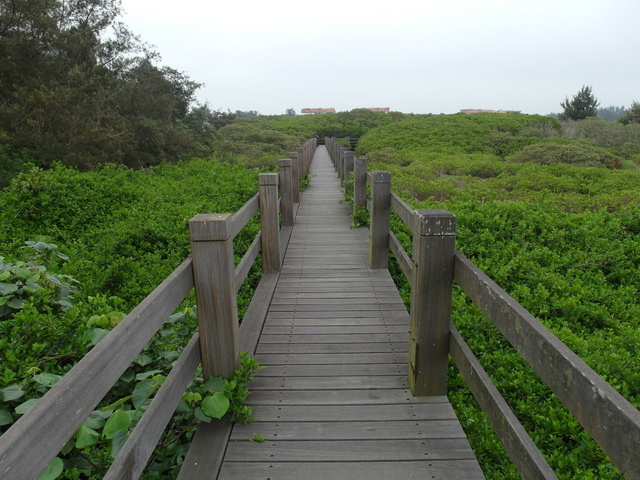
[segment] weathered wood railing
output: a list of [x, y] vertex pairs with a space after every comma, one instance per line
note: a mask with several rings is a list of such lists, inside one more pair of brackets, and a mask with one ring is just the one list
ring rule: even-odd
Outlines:
[[[448, 354], [451, 356], [521, 475], [525, 479], [557, 479], [555, 474], [451, 322], [452, 285], [454, 280], [492, 322], [626, 476], [634, 480], [640, 479], [640, 412], [510, 296], [459, 252], [455, 251], [456, 217], [446, 210], [414, 210], [391, 191], [391, 181], [389, 172], [366, 172], [366, 160], [357, 158], [352, 164], [352, 153], [332, 139], [326, 139], [325, 143], [341, 179], [345, 182], [353, 171], [354, 209], [366, 207], [370, 216], [370, 268], [387, 268], [390, 249], [411, 285], [409, 365], [408, 379], [414, 395], [441, 395], [446, 393]], [[413, 231], [412, 256], [408, 255], [389, 227], [391, 210]], [[368, 183], [371, 193], [366, 195]]]
[[[230, 375], [238, 363], [240, 347], [253, 353], [266, 312], [290, 233], [296, 203], [300, 200], [299, 181], [307, 171], [317, 143], [311, 140], [280, 162], [280, 173], [259, 174], [260, 191], [235, 214], [197, 215], [189, 221], [192, 255], [169, 276], [25, 414], [0, 437], [0, 478], [4, 480], [32, 480], [39, 477], [189, 292], [195, 286], [199, 327], [109, 469], [104, 478], [113, 480], [137, 479], [143, 471], [174, 411], [200, 363], [205, 377]], [[238, 323], [237, 291], [261, 250], [264, 273], [239, 329]], [[261, 221], [261, 231], [249, 248], [239, 265], [234, 269], [233, 239], [259, 210]], [[228, 421], [218, 421], [209, 425], [225, 443], [230, 429]], [[198, 474], [192, 473], [188, 455], [179, 478], [196, 479]], [[282, 211], [282, 229], [278, 222]], [[280, 183], [281, 201], [277, 200]], [[222, 441], [218, 450], [223, 451]]]

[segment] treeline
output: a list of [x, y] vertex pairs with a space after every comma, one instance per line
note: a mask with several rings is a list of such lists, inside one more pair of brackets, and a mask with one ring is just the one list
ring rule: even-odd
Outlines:
[[159, 56], [120, 22], [121, 8], [119, 0], [0, 0], [0, 139], [0, 181], [6, 185], [8, 178], [26, 162], [47, 166], [56, 161], [83, 169], [88, 169], [107, 162], [142, 167], [191, 155], [205, 155], [211, 151], [210, 140], [212, 131], [234, 119], [235, 114], [212, 111], [207, 105], [192, 107], [195, 92], [200, 85], [184, 74], [169, 67], [158, 65]]

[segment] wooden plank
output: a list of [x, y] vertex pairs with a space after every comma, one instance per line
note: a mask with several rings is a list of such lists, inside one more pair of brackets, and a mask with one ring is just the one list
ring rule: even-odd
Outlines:
[[522, 426], [519, 421], [469, 348], [453, 325], [451, 325], [450, 353], [462, 375], [477, 401], [508, 453], [519, 473], [524, 480], [547, 479], [557, 479], [556, 475]]
[[383, 461], [387, 462], [410, 461], [420, 458], [431, 461], [437, 460], [470, 459], [470, 452], [468, 447], [458, 439], [442, 438], [432, 439], [426, 438], [422, 440], [409, 439], [395, 440], [380, 439], [356, 441], [282, 441], [258, 442], [231, 442], [226, 453], [226, 462], [306, 462], [333, 462], [337, 461], [362, 462]]
[[256, 422], [249, 424], [236, 424], [232, 432], [231, 441], [242, 440], [249, 440], [256, 434], [262, 437], [267, 441], [280, 440], [348, 440], [391, 439], [440, 438], [465, 438], [465, 434], [457, 420], [399, 420], [395, 421], [374, 421], [352, 422], [347, 421], [325, 422]]
[[322, 355], [324, 354], [260, 354], [255, 357], [258, 362], [264, 366], [289, 364], [296, 365], [325, 365], [336, 364], [340, 365], [357, 364], [373, 364], [377, 362], [384, 364], [402, 364], [406, 363], [408, 354], [404, 352], [396, 353], [360, 353], [338, 354]]
[[335, 364], [323, 365], [273, 365], [266, 368], [260, 372], [260, 377], [273, 377], [296, 376], [333, 377], [342, 376], [373, 375], [380, 376], [407, 375], [407, 370], [406, 365], [390, 364], [351, 364], [339, 365]]
[[446, 396], [420, 397], [413, 397], [407, 385], [403, 388], [363, 390], [362, 389], [321, 390], [317, 389], [297, 390], [250, 390], [249, 400], [252, 405], [264, 404], [291, 405], [384, 405], [402, 402], [410, 404], [429, 403], [448, 403]]
[[259, 210], [259, 194], [257, 193], [242, 207], [232, 216], [231, 237], [235, 238], [240, 231], [244, 228], [249, 221]]
[[239, 337], [240, 351], [247, 351], [253, 355], [255, 351], [268, 311], [268, 307], [276, 287], [279, 275], [277, 272], [263, 274], [240, 325], [239, 330]]
[[408, 326], [408, 315], [401, 316], [398, 315], [389, 317], [385, 316], [374, 317], [370, 316], [360, 317], [336, 318], [314, 318], [313, 316], [300, 318], [289, 316], [285, 316], [284, 318], [280, 318], [269, 316], [265, 325], [274, 326], [288, 326], [292, 325], [303, 326], [360, 326], [367, 325], [371, 326], [392, 325]]
[[254, 405], [254, 415], [257, 421], [278, 422], [325, 422], [347, 421], [351, 422], [362, 421], [380, 422], [393, 421], [418, 420], [422, 421], [431, 420], [456, 420], [457, 418], [450, 404], [446, 403], [438, 403], [434, 404], [390, 404], [381, 409], [379, 405], [317, 405], [313, 406], [305, 405], [293, 405], [289, 406], [277, 405]]
[[377, 326], [373, 325], [355, 326], [330, 325], [324, 326], [302, 326], [296, 322], [295, 326], [272, 326], [268, 325], [263, 328], [263, 334], [268, 335], [285, 335], [290, 334], [295, 335], [300, 334], [309, 335], [313, 335], [317, 334], [322, 335], [332, 334], [337, 335], [362, 334], [406, 333], [408, 332], [408, 325], [381, 325]]
[[399, 196], [392, 192], [391, 191], [390, 198], [390, 205], [392, 210], [400, 217], [404, 224], [410, 228], [412, 228], [415, 214], [415, 210], [403, 201]]
[[326, 343], [312, 344], [303, 344], [297, 343], [281, 344], [271, 343], [273, 344], [261, 343], [257, 346], [256, 353], [291, 353], [308, 354], [354, 353], [401, 352], [407, 352], [406, 342], [397, 343], [389, 342], [382, 342], [380, 343], [336, 343], [332, 344]]
[[278, 377], [276, 382], [273, 378], [262, 376], [257, 376], [250, 385], [253, 390], [270, 389], [297, 390], [307, 390], [311, 389], [315, 390], [330, 389], [338, 390], [343, 389], [347, 390], [356, 389], [388, 389], [403, 388], [407, 386], [406, 376], [367, 376], [360, 375], [356, 376], [326, 377]]
[[412, 277], [413, 265], [409, 256], [400, 243], [400, 242], [392, 231], [389, 232], [390, 238], [390, 248], [395, 258], [403, 273], [410, 283]]
[[[129, 366], [133, 360], [176, 308], [193, 286], [191, 259], [187, 259], [173, 272], [74, 367], [31, 408], [29, 412], [18, 419], [0, 438], [0, 478], [10, 478], [14, 480], [31, 480], [38, 478], [84, 421]], [[51, 432], [55, 432], [55, 437], [50, 436]]]
[[518, 303], [460, 253], [455, 254], [455, 280], [489, 318], [607, 454], [620, 470], [629, 478], [640, 478], [640, 456], [637, 452], [640, 441], [640, 412]]
[[116, 458], [104, 476], [104, 480], [116, 480], [135, 479], [139, 478], [163, 433], [166, 426], [173, 416], [175, 410], [200, 363], [199, 337], [196, 333], [185, 348], [182, 354], [162, 385]]
[[281, 463], [277, 462], [267, 463], [244, 463], [230, 462], [226, 464], [220, 474], [219, 480], [263, 480], [267, 479], [290, 480], [318, 480], [337, 479], [360, 480], [400, 480], [421, 480], [435, 478], [439, 480], [485, 480], [476, 460], [457, 460], [453, 462], [448, 461], [370, 462], [343, 462], [333, 463], [321, 462], [317, 463], [303, 462]]
[[235, 270], [234, 281], [237, 294], [241, 288], [244, 281], [255, 261], [261, 249], [261, 238], [258, 234], [250, 246]]
[[403, 342], [407, 342], [409, 338], [408, 333], [398, 334], [390, 333], [388, 334], [374, 334], [322, 335], [318, 334], [310, 335], [304, 335], [300, 334], [294, 335], [262, 335], [261, 342], [265, 344], [270, 343], [286, 344], [287, 343], [303, 343], [307, 344], [314, 343], [322, 344], [335, 343], [339, 344], [362, 343], [374, 343], [378, 342], [382, 343]]

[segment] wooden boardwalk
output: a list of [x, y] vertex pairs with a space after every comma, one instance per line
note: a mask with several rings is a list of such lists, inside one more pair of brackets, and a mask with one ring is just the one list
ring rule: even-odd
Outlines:
[[[484, 478], [447, 397], [413, 398], [406, 382], [409, 316], [387, 270], [368, 269], [368, 229], [351, 229], [351, 206], [344, 202], [338, 179], [325, 148], [317, 148], [311, 168], [312, 181], [302, 198], [278, 283], [256, 353], [256, 359], [265, 367], [251, 384], [250, 403], [254, 408], [255, 423], [234, 425], [219, 477], [225, 480], [287, 480], [342, 479], [346, 480], [469, 479]], [[263, 442], [253, 441], [256, 435], [265, 438]]]

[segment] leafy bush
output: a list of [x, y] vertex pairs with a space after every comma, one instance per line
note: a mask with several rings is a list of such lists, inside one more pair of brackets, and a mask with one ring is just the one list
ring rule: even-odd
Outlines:
[[517, 153], [508, 158], [509, 161], [520, 163], [529, 162], [538, 163], [544, 165], [549, 165], [559, 163], [582, 167], [619, 168], [620, 164], [619, 160], [613, 156], [610, 152], [602, 148], [596, 146], [593, 142], [585, 140], [551, 139], [543, 141], [526, 147]]

